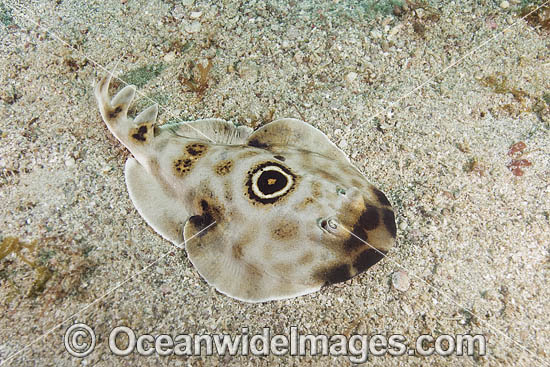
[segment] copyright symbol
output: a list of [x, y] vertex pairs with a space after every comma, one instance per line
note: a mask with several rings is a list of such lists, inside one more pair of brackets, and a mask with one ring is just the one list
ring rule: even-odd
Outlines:
[[81, 323], [73, 325], [67, 329], [64, 335], [64, 344], [65, 348], [72, 356], [81, 358], [86, 356], [90, 354], [93, 350], [95, 348], [96, 340], [95, 334], [91, 328], [85, 324]]

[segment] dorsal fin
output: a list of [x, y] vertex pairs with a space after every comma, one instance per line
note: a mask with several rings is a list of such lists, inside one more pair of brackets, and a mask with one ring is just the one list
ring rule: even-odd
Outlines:
[[252, 129], [246, 126], [236, 126], [231, 122], [220, 119], [204, 119], [190, 122], [181, 122], [170, 124], [166, 124], [159, 127], [161, 131], [168, 131], [178, 136], [194, 139], [199, 139], [213, 142], [218, 144], [237, 145], [246, 144], [248, 136], [252, 133]]
[[345, 154], [333, 143], [328, 138], [324, 133], [303, 121], [296, 119], [286, 118], [274, 121], [264, 126], [257, 130], [248, 137], [247, 144], [253, 146], [269, 150], [270, 146], [291, 146], [300, 149], [316, 153], [349, 164], [349, 160]]

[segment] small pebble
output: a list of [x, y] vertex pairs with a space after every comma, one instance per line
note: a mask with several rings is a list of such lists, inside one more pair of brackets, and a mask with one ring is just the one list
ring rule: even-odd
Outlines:
[[180, 5], [176, 5], [173, 10], [172, 13], [173, 16], [178, 20], [180, 20], [184, 18], [185, 14], [184, 8]]
[[354, 72], [349, 72], [345, 77], [346, 82], [350, 84], [358, 77], [358, 74]]
[[163, 59], [166, 63], [170, 63], [174, 61], [175, 59], [175, 54], [172, 50], [172, 52], [170, 52], [163, 57]]
[[380, 31], [376, 30], [372, 30], [370, 33], [371, 37], [375, 39], [378, 39], [382, 37], [382, 33]]
[[390, 30], [388, 35], [390, 36], [388, 37], [392, 37], [394, 36], [399, 32], [402, 27], [403, 29], [403, 24], [401, 23], [397, 25]]
[[257, 80], [259, 71], [258, 70], [258, 66], [252, 61], [245, 61], [239, 65], [239, 70], [238, 68], [239, 76], [243, 79], [253, 83]]
[[409, 305], [405, 303], [401, 305], [402, 310], [408, 315], [409, 315], [409, 316], [413, 314], [413, 310], [412, 309], [410, 305], [409, 307]]
[[507, 1], [503, 1], [500, 3], [500, 7], [503, 9], [508, 9], [510, 5], [511, 4]]
[[69, 157], [65, 160], [65, 164], [67, 167], [71, 167], [75, 165], [76, 163], [75, 159], [73, 157]]
[[404, 292], [408, 290], [410, 286], [410, 280], [407, 273], [404, 271], [396, 271], [396, 272], [392, 274], [392, 285], [398, 290]]
[[302, 36], [303, 32], [300, 31], [297, 27], [291, 26], [291, 27], [287, 29], [286, 34], [288, 38], [293, 40], [296, 39], [300, 39]]
[[195, 20], [201, 17], [202, 15], [202, 11], [199, 11], [195, 12], [191, 12], [190, 15], [190, 19]]
[[185, 27], [185, 31], [189, 33], [197, 33], [199, 32], [201, 28], [201, 24], [198, 22], [193, 22], [191, 23], [186, 25]]

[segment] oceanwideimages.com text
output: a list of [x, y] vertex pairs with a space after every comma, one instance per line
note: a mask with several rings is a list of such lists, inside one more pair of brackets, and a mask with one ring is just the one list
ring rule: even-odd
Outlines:
[[[286, 334], [273, 334], [270, 327], [264, 327], [261, 333], [250, 333], [247, 327], [242, 328], [240, 334], [235, 335], [225, 334], [160, 334], [156, 335], [146, 334], [139, 335], [127, 326], [118, 326], [111, 331], [108, 338], [110, 352], [118, 356], [125, 356], [135, 353], [145, 356], [156, 354], [160, 356], [177, 355], [182, 356], [243, 355], [266, 356], [271, 354], [277, 356], [344, 356], [354, 363], [363, 363], [371, 356], [383, 356], [388, 354], [392, 356], [414, 355], [427, 356], [433, 355], [446, 356], [454, 355], [459, 356], [486, 355], [486, 338], [480, 334], [473, 335], [465, 334], [451, 335], [443, 334], [436, 337], [427, 334], [418, 336], [411, 344], [404, 335], [397, 334], [388, 335], [380, 334], [367, 335], [361, 334], [348, 335], [301, 334], [296, 326], [291, 327]], [[74, 324], [65, 334], [65, 346], [68, 352], [75, 356], [88, 355], [95, 346], [95, 334], [87, 325], [78, 324], [84, 326], [76, 329]], [[93, 342], [85, 340], [87, 335]], [[84, 354], [81, 349], [86, 349]]]

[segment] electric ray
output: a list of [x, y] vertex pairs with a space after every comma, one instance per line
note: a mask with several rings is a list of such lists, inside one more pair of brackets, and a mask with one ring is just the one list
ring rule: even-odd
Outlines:
[[133, 120], [126, 115], [135, 93], [135, 86], [124, 87], [111, 101], [108, 91], [111, 78], [109, 74], [96, 84], [95, 93], [102, 116], [109, 129], [132, 154], [125, 164], [125, 178], [131, 200], [145, 221], [166, 239], [179, 246], [184, 245], [190, 260], [204, 279], [222, 293], [242, 301], [255, 302], [289, 298], [314, 292], [327, 285], [345, 281], [364, 271], [382, 259], [395, 242], [396, 230], [394, 213], [386, 196], [367, 181], [360, 171], [352, 165], [346, 155], [319, 130], [300, 120], [282, 119], [271, 122], [256, 130], [218, 119], [209, 119], [177, 124], [155, 125], [158, 109], [155, 104], [142, 112]]

